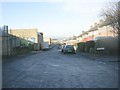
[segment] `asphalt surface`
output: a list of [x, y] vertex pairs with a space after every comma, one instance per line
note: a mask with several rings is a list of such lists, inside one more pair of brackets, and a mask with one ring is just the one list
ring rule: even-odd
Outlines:
[[94, 60], [90, 60], [90, 59], [83, 56], [79, 54], [62, 54], [56, 46], [48, 51], [39, 51], [33, 52], [29, 54], [25, 55], [20, 55], [14, 58], [10, 58], [5, 60], [3, 60], [2, 65], [3, 74], [2, 72], [3, 78], [3, 88], [118, 88], [118, 70], [106, 64], [100, 63]]

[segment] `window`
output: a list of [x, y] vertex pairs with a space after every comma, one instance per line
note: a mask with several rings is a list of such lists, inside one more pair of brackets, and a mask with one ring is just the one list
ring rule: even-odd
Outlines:
[[29, 38], [28, 40], [34, 43], [35, 43], [35, 38]]

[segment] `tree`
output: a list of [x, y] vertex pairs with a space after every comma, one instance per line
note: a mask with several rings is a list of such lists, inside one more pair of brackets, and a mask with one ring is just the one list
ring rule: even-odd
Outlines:
[[113, 28], [114, 28], [113, 33], [118, 34], [116, 35], [120, 36], [120, 1], [116, 1], [118, 2], [109, 3], [109, 5], [105, 8], [107, 9], [103, 9], [101, 13], [101, 16], [105, 17], [105, 21], [111, 22], [110, 23]]

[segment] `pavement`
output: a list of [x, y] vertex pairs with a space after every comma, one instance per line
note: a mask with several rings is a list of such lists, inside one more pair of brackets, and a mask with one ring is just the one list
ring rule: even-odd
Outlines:
[[118, 59], [118, 55], [117, 54], [111, 55], [107, 55], [103, 54], [105, 55], [101, 54], [97, 54], [89, 53], [82, 52], [78, 52], [78, 54], [83, 56], [89, 59], [89, 60], [93, 60], [99, 62], [97, 63], [107, 64], [112, 67], [118, 70], [120, 70], [120, 67], [118, 67], [118, 63], [119, 65], [120, 63]]

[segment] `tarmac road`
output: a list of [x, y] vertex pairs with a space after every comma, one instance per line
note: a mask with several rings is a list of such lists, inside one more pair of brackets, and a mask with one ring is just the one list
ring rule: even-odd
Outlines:
[[81, 55], [77, 54], [64, 54], [59, 51], [57, 47], [55, 47], [47, 51], [42, 51], [34, 52], [30, 54], [16, 57], [17, 58], [14, 58], [3, 60], [3, 75], [3, 88], [117, 88], [118, 86], [118, 70], [108, 66], [109, 65], [99, 63], [93, 60], [89, 60], [89, 59]]

